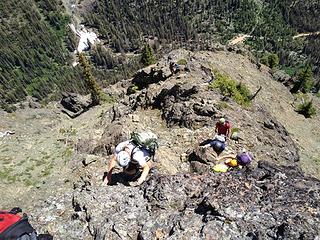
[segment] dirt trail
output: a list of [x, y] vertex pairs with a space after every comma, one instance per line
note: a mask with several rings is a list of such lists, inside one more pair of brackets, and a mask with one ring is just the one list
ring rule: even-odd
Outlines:
[[[248, 38], [252, 37], [251, 35], [245, 34], [240, 34], [233, 39], [229, 41], [229, 45], [234, 45], [239, 44], [243, 42]], [[293, 35], [293, 39], [300, 38], [300, 37], [304, 37], [312, 35], [319, 35], [320, 33], [320, 31], [316, 32], [306, 33], [301, 33], [294, 36]]]
[[241, 43], [246, 39], [252, 36], [250, 35], [245, 34], [241, 34], [239, 35], [235, 38], [231, 40], [230, 39], [229, 45], [233, 45]]
[[313, 35], [319, 35], [320, 33], [320, 31], [316, 32], [306, 33], [301, 33], [294, 36], [293, 35], [293, 39], [297, 38], [302, 37]]

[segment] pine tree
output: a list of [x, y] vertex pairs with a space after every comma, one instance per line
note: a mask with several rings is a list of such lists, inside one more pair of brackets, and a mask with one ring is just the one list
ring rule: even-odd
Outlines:
[[90, 91], [91, 95], [92, 105], [99, 105], [103, 97], [103, 93], [101, 88], [98, 84], [92, 73], [89, 61], [88, 61], [83, 53], [80, 53], [79, 56], [79, 62], [83, 69], [83, 73], [86, 84]]
[[309, 92], [313, 86], [313, 74], [310, 66], [308, 66], [306, 67], [301, 69], [298, 74], [297, 78], [298, 80], [295, 84], [291, 92], [295, 93], [299, 90], [305, 93]]
[[155, 63], [156, 62], [154, 56], [152, 49], [149, 44], [146, 44], [142, 52], [141, 58], [141, 62], [144, 66], [148, 66]]

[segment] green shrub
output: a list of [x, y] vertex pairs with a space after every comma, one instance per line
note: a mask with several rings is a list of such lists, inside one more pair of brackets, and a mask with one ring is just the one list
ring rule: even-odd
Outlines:
[[251, 101], [251, 94], [247, 87], [243, 84], [242, 83], [238, 83], [229, 76], [225, 74], [220, 73], [218, 70], [213, 70], [215, 77], [215, 79], [209, 86], [210, 89], [219, 89], [221, 93], [225, 96], [230, 97], [236, 102], [241, 105], [245, 106], [249, 106]]
[[235, 127], [234, 126], [231, 130], [231, 133], [238, 132], [239, 132], [239, 128]]
[[303, 115], [307, 118], [311, 118], [312, 116], [316, 115], [316, 109], [313, 105], [312, 100], [308, 101], [306, 101], [298, 105], [297, 110], [298, 113]]
[[177, 64], [182, 65], [187, 65], [187, 60], [185, 59], [181, 59], [177, 61]]
[[112, 95], [108, 95], [104, 94], [101, 99], [102, 102], [105, 103], [115, 103], [116, 102], [116, 98]]
[[271, 68], [273, 68], [279, 65], [279, 58], [277, 54], [265, 54], [260, 60], [261, 63], [266, 65], [270, 67]]

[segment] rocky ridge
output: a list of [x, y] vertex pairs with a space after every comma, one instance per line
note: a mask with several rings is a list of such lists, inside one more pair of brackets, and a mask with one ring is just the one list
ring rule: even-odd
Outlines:
[[[283, 102], [291, 98], [286, 89], [272, 79], [266, 69], [259, 70], [244, 56], [228, 52], [205, 52], [193, 53], [180, 50], [171, 53], [174, 60], [187, 59], [189, 71], [171, 75], [166, 60], [161, 60], [158, 64], [142, 70], [133, 79], [120, 82], [106, 90], [108, 94], [112, 94], [119, 101], [114, 104], [91, 109], [71, 121], [74, 127], [79, 129], [75, 136], [74, 154], [65, 172], [61, 171], [59, 184], [46, 195], [46, 199], [36, 201], [28, 208], [33, 223], [40, 232], [49, 232], [57, 239], [311, 239], [319, 237], [319, 180], [304, 176], [300, 168], [301, 153], [291, 130], [284, 122], [285, 117], [277, 117], [282, 114], [300, 118], [289, 106], [282, 102], [278, 93], [283, 92]], [[148, 181], [139, 187], [131, 188], [119, 170], [114, 176], [114, 185], [106, 187], [101, 184], [108, 160], [115, 144], [126, 139], [131, 131], [137, 129], [150, 129], [160, 137], [160, 146], [155, 159], [155, 167]], [[220, 116], [226, 116], [240, 131], [241, 140], [238, 142], [230, 141], [227, 152], [232, 152], [243, 146], [252, 151], [256, 160], [250, 168], [223, 174], [213, 174], [211, 168], [215, 163], [212, 150], [199, 148], [200, 143], [213, 137], [213, 124]], [[261, 84], [263, 88], [250, 107], [242, 108], [230, 99], [224, 97], [217, 91], [208, 89], [208, 82], [213, 78], [210, 68], [216, 68], [247, 84], [253, 93]], [[130, 92], [133, 83], [139, 83], [138, 90]], [[310, 143], [313, 146], [317, 140], [316, 135]], [[157, 82], [151, 76], [157, 76]]]

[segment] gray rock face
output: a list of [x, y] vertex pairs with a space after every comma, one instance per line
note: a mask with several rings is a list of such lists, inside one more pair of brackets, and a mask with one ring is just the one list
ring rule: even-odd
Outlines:
[[264, 162], [259, 162], [257, 169], [221, 174], [206, 173], [201, 175], [183, 174], [172, 176], [154, 175], [139, 188], [123, 186], [110, 186], [98, 189], [90, 178], [83, 176], [81, 181], [76, 184], [73, 202], [75, 208], [77, 223], [88, 224], [88, 230], [93, 239], [210, 239], [214, 236], [219, 236], [219, 239], [314, 239], [320, 235], [320, 221], [319, 214], [320, 182], [314, 179], [304, 177], [302, 173], [295, 168], [288, 168], [280, 167]]
[[202, 99], [200, 96], [205, 92], [194, 84], [177, 84], [170, 88], [153, 88], [145, 89], [140, 92], [129, 96], [129, 102], [133, 111], [139, 108], [146, 108], [150, 107], [154, 108], [161, 109], [163, 118], [169, 127], [173, 126], [186, 127], [192, 129], [196, 129], [204, 126], [212, 122], [212, 117], [214, 117], [218, 111], [212, 103], [212, 99]]
[[123, 141], [127, 140], [126, 137], [128, 134], [124, 131], [124, 127], [122, 123], [120, 122], [113, 122], [105, 128], [105, 130], [99, 142], [97, 148], [96, 146], [94, 153], [96, 154], [101, 153], [105, 153], [110, 156], [113, 152], [114, 145], [115, 146], [119, 143]]

